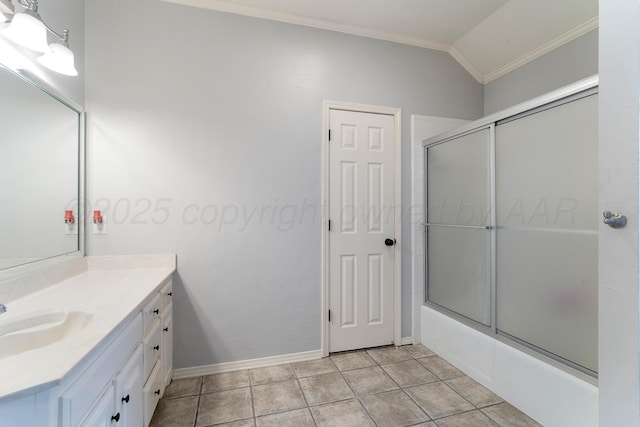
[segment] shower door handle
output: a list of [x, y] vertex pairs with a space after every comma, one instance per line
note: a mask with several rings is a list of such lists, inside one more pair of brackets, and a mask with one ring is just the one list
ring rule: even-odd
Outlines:
[[627, 223], [627, 217], [618, 213], [613, 213], [610, 211], [604, 211], [603, 214], [604, 217], [603, 222], [613, 228], [624, 228]]

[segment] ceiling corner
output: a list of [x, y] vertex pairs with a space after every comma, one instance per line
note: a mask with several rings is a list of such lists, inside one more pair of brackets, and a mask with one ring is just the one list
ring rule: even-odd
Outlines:
[[483, 84], [485, 83], [485, 77], [471, 61], [454, 45], [449, 48], [448, 52], [464, 69], [480, 83]]

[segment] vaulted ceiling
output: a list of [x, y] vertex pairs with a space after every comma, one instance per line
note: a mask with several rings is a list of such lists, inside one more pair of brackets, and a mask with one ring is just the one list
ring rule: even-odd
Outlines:
[[481, 83], [487, 83], [568, 42], [598, 27], [598, 0], [163, 0], [169, 2], [336, 31], [449, 52], [463, 67]]

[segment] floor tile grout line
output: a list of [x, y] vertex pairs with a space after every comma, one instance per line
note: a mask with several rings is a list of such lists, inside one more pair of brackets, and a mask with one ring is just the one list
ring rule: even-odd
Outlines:
[[[430, 422], [434, 420], [430, 414], [407, 392], [405, 388], [403, 388], [401, 389], [404, 393], [411, 401], [415, 403], [418, 408], [426, 415]], [[411, 386], [414, 387], [418, 387], [416, 386]], [[412, 387], [408, 387], [406, 388], [410, 388]]]
[[199, 389], [200, 391], [198, 395], [198, 400], [196, 405], [196, 409], [193, 424], [193, 426], [196, 427], [200, 408], [201, 396], [202, 395], [201, 390], [202, 392], [203, 378], [205, 377], [200, 377], [200, 385]]
[[249, 375], [249, 384], [250, 396], [251, 404], [253, 419], [254, 426], [257, 426], [256, 413], [255, 408], [255, 404], [254, 399], [252, 382], [250, 372]]
[[[303, 397], [304, 401], [306, 405], [304, 409], [307, 409], [308, 412], [311, 416], [313, 422], [315, 427], [317, 427], [317, 424], [313, 416], [312, 412], [310, 408], [311, 408], [308, 401], [303, 389], [299, 381], [301, 379], [296, 377], [296, 382], [301, 393]], [[294, 372], [295, 374], [295, 369]]]
[[[454, 389], [450, 385], [446, 383], [446, 380], [442, 380], [441, 382], [447, 387], [451, 390], [457, 395], [461, 397], [462, 399], [468, 403], [475, 409], [479, 409], [477, 406], [468, 399], [463, 396]], [[455, 378], [459, 378], [461, 377], [457, 377]]]

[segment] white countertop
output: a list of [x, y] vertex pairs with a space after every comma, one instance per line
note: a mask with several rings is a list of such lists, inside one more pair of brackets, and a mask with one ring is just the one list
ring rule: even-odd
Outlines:
[[[84, 360], [95, 352], [101, 350], [101, 343], [108, 341], [118, 326], [131, 320], [149, 298], [175, 270], [175, 255], [150, 255], [146, 256], [100, 257], [86, 257], [71, 262], [80, 263], [70, 269], [72, 276], [43, 287], [32, 293], [6, 303], [8, 311], [0, 316], [0, 325], [15, 316], [44, 309], [65, 310], [82, 310], [92, 314], [91, 320], [81, 329], [74, 331], [58, 342], [13, 356], [0, 359], [0, 403], [42, 391], [61, 383]], [[42, 275], [47, 276], [46, 272], [40, 271], [37, 280], [42, 280]], [[0, 283], [0, 287], [9, 287], [13, 285]], [[25, 277], [19, 280], [24, 283]]]

